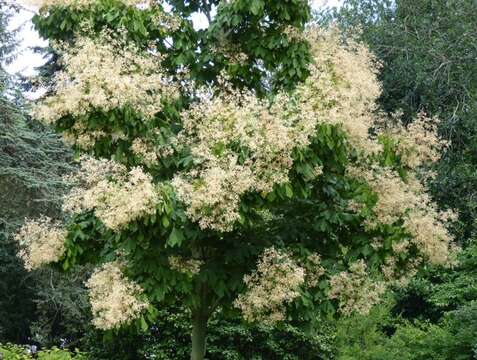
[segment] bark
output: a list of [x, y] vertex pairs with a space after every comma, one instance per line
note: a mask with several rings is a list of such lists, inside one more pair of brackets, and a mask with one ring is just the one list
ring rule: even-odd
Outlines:
[[205, 358], [206, 348], [207, 326], [208, 319], [208, 315], [206, 309], [195, 309], [192, 314], [192, 343], [191, 360], [202, 360]]

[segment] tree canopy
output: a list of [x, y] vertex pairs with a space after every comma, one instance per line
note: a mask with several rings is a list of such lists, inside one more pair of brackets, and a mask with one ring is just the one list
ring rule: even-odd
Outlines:
[[[444, 143], [437, 137], [435, 121], [420, 113], [410, 127], [386, 124], [375, 106], [382, 90], [377, 78], [379, 64], [367, 48], [354, 41], [342, 42], [338, 32], [304, 27], [310, 12], [306, 1], [274, 1], [170, 2], [169, 6], [132, 0], [40, 0], [40, 10], [34, 21], [41, 34], [55, 43], [59, 69], [54, 76], [51, 91], [32, 109], [35, 117], [56, 128], [79, 155], [80, 169], [69, 177], [71, 189], [64, 199], [66, 219], [41, 217], [26, 222], [16, 236], [21, 248], [19, 255], [29, 270], [54, 262], [66, 271], [77, 264], [94, 263], [98, 267], [87, 283], [96, 328], [114, 330], [134, 322], [145, 331], [162, 304], [180, 302], [191, 310], [192, 334], [192, 359], [204, 359], [207, 323], [214, 310], [242, 314], [245, 320], [276, 324], [292, 318], [301, 323], [318, 322], [321, 315], [367, 313], [389, 284], [404, 284], [424, 263], [447, 264], [453, 259], [446, 223], [454, 219], [452, 212], [442, 213], [431, 200], [421, 180], [427, 179], [426, 165], [437, 160]], [[206, 30], [195, 30], [188, 16], [193, 12], [204, 12], [210, 21]]]

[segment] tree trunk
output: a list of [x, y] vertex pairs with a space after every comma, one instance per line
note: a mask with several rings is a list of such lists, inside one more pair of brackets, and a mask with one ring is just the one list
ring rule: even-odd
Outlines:
[[206, 347], [207, 327], [208, 317], [207, 311], [204, 309], [195, 309], [192, 314], [192, 343], [191, 360], [201, 360], [205, 359]]

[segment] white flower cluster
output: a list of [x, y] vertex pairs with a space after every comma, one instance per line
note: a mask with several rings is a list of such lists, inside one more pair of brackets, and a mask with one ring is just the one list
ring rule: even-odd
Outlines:
[[[409, 173], [407, 182], [404, 182], [398, 174], [390, 169], [373, 166], [356, 168], [351, 167], [347, 170], [351, 176], [365, 180], [372, 190], [379, 197], [373, 209], [375, 217], [366, 224], [371, 228], [378, 224], [392, 224], [399, 220], [404, 220], [404, 226], [411, 236], [410, 243], [415, 245], [423, 257], [433, 263], [445, 264], [449, 257], [449, 249], [452, 238], [446, 227], [447, 222], [455, 220], [455, 215], [451, 212], [440, 212], [426, 191], [425, 187], [418, 181], [413, 173]], [[401, 253], [409, 249], [409, 246], [401, 245], [396, 253]]]
[[245, 65], [249, 59], [248, 55], [242, 51], [239, 45], [223, 39], [222, 41], [215, 45], [209, 50], [216, 55], [222, 56], [227, 60], [229, 64], [234, 64]]
[[81, 167], [78, 173], [67, 179], [75, 184], [71, 191], [65, 198], [63, 209], [70, 213], [79, 213], [86, 210], [94, 210], [95, 215], [109, 228], [116, 231], [133, 221], [146, 215], [155, 213], [157, 205], [161, 199], [158, 189], [153, 183], [150, 175], [144, 173], [141, 168], [135, 167], [129, 171], [123, 166], [112, 161], [83, 157], [81, 161]]
[[141, 158], [145, 165], [151, 165], [156, 163], [158, 159], [158, 155], [154, 148], [147, 142], [140, 138], [137, 138], [133, 140], [131, 147], [131, 151], [137, 156]]
[[437, 136], [437, 120], [427, 117], [424, 113], [420, 113], [416, 119], [406, 127], [398, 124], [391, 129], [389, 129], [390, 135], [398, 141], [398, 153], [403, 163], [410, 168], [414, 169], [424, 164], [435, 162], [440, 159], [442, 149], [446, 147], [448, 143]]
[[171, 256], [167, 259], [172, 270], [185, 274], [192, 276], [200, 272], [200, 267], [205, 263], [201, 260], [193, 259], [186, 259], [180, 256]]
[[377, 78], [377, 73], [379, 66], [375, 58], [365, 46], [348, 40], [347, 45], [343, 45], [338, 31], [334, 30], [323, 30], [312, 27], [307, 32], [307, 39], [311, 46], [313, 61], [309, 68], [310, 75], [303, 84], [298, 87], [296, 92], [300, 100], [300, 116], [312, 118], [318, 117], [320, 123], [341, 124], [346, 132], [352, 145], [367, 153], [371, 153], [379, 149], [379, 145], [370, 139], [368, 133], [369, 128], [373, 125], [376, 100], [381, 95], [381, 87]]
[[77, 123], [71, 128], [68, 134], [69, 138], [76, 137], [81, 147], [81, 138], [86, 139], [88, 145], [97, 138], [104, 136], [103, 130], [107, 133], [112, 133], [111, 129], [90, 129], [84, 114], [98, 110], [106, 112], [113, 109], [130, 107], [146, 121], [162, 110], [163, 99], [176, 97], [178, 93], [177, 86], [171, 83], [170, 79], [163, 73], [161, 65], [161, 56], [148, 53], [141, 52], [131, 44], [127, 45], [105, 33], [100, 40], [87, 38], [77, 38], [73, 47], [67, 46], [60, 50], [64, 67], [64, 70], [56, 74], [54, 94], [45, 98], [34, 107], [33, 112], [36, 117], [46, 123], [53, 123], [65, 116], [72, 115]]
[[431, 263], [445, 265], [449, 262], [451, 255], [452, 249], [451, 245], [452, 241], [452, 237], [445, 226], [446, 222], [455, 220], [455, 213], [451, 212], [442, 213], [438, 210], [436, 205], [432, 203], [427, 203], [411, 212], [405, 220], [404, 225], [407, 231], [411, 234], [412, 238], [411, 243], [415, 244], [423, 256]]
[[301, 41], [306, 39], [302, 30], [296, 27], [289, 25], [283, 30], [283, 32], [287, 37], [290, 41]]
[[[397, 173], [388, 168], [382, 168], [378, 166], [373, 166], [369, 167], [349, 167], [347, 170], [350, 176], [364, 180], [378, 196], [377, 202], [373, 209], [375, 214], [375, 218], [373, 218], [373, 223], [390, 224], [394, 223], [402, 217], [408, 209], [417, 206], [422, 200], [418, 194], [414, 193], [409, 185], [405, 183]], [[359, 203], [354, 203], [349, 205], [359, 210]]]
[[94, 326], [103, 330], [107, 330], [119, 327], [138, 317], [149, 305], [146, 301], [141, 300], [139, 296], [143, 291], [139, 285], [127, 279], [122, 272], [121, 265], [116, 261], [111, 263], [107, 263], [95, 271], [87, 282], [86, 285], [89, 290], [89, 297], [94, 318], [93, 321]]
[[247, 286], [247, 291], [239, 296], [235, 301], [235, 306], [242, 311], [245, 320], [250, 322], [257, 321], [261, 321], [267, 324], [271, 324], [285, 320], [285, 306], [300, 295], [299, 288], [305, 283], [305, 270], [296, 264], [287, 253], [279, 251], [272, 247], [265, 250], [257, 265], [257, 270], [251, 275], [245, 275], [244, 281]]
[[[99, 0], [19, 0], [20, 3], [25, 6], [33, 6], [38, 8], [59, 7], [86, 8], [99, 2]], [[143, 6], [148, 5], [149, 1], [141, 0], [117, 0], [120, 2], [128, 6]]]
[[[198, 222], [201, 227], [224, 231], [232, 230], [235, 222], [240, 219], [239, 208], [241, 195], [251, 191], [267, 194], [274, 186], [288, 182], [288, 173], [293, 163], [292, 154], [294, 149], [307, 146], [319, 123], [341, 124], [348, 133], [353, 145], [364, 151], [373, 152], [380, 146], [368, 137], [368, 130], [373, 121], [374, 104], [380, 92], [372, 56], [364, 47], [352, 43], [352, 49], [340, 45], [337, 33], [324, 33], [315, 29], [307, 34], [311, 44], [314, 61], [310, 68], [311, 76], [291, 94], [278, 94], [272, 103], [258, 99], [253, 93], [236, 91], [228, 89], [218, 96], [205, 96], [189, 110], [183, 113], [184, 129], [176, 141], [183, 146], [189, 146], [196, 165], [189, 173], [176, 176], [173, 183], [180, 198], [188, 207], [187, 213], [192, 220]], [[318, 177], [321, 173], [322, 167], [315, 170]]]
[[240, 217], [238, 210], [241, 195], [251, 188], [252, 179], [250, 173], [247, 168], [236, 164], [225, 169], [218, 167], [206, 168], [199, 172], [191, 172], [188, 179], [184, 176], [176, 176], [173, 180], [172, 184], [175, 188], [178, 197], [188, 205], [187, 212], [188, 216], [194, 221], [198, 221], [200, 227], [204, 229], [209, 228], [221, 231], [231, 231], [233, 225]]
[[171, 155], [174, 151], [172, 147], [167, 145], [156, 145], [152, 143], [152, 142], [142, 138], [135, 138], [132, 143], [130, 148], [134, 155], [136, 155], [143, 165], [152, 166], [158, 163], [158, 159]]
[[51, 219], [47, 217], [42, 217], [36, 220], [29, 220], [21, 227], [14, 238], [19, 242], [20, 248], [18, 255], [23, 261], [26, 269], [30, 271], [38, 268], [46, 264], [58, 261], [64, 255], [65, 249], [65, 240], [67, 235], [67, 231], [63, 229]]
[[321, 264], [321, 258], [319, 254], [314, 253], [307, 257], [306, 265], [304, 266], [306, 275], [305, 280], [306, 286], [311, 287], [316, 287], [322, 277], [325, 273], [325, 269]]
[[[288, 96], [284, 94], [279, 95], [271, 106], [268, 102], [260, 100], [251, 93], [230, 90], [220, 97], [206, 97], [183, 114], [184, 128], [176, 140], [179, 146], [189, 146], [196, 165], [189, 173], [176, 176], [173, 183], [179, 196], [188, 206], [188, 215], [203, 228], [210, 228], [221, 231], [230, 231], [240, 216], [238, 210], [241, 196], [250, 190], [265, 194], [271, 191], [275, 185], [288, 182], [288, 173], [293, 163], [292, 154], [294, 148], [307, 146], [317, 124], [315, 119], [302, 118], [296, 111], [298, 110]], [[322, 169], [316, 168], [316, 175], [320, 176]]]
[[330, 291], [328, 295], [330, 299], [338, 299], [340, 312], [345, 315], [349, 315], [355, 312], [363, 314], [367, 314], [373, 306], [379, 302], [381, 296], [385, 290], [385, 286], [383, 282], [373, 281], [370, 277], [367, 271], [367, 267], [362, 259], [350, 265], [349, 271], [344, 271], [331, 277], [330, 282]]

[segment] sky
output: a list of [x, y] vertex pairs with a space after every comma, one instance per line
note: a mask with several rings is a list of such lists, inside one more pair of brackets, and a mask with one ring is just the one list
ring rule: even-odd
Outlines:
[[[35, 74], [35, 68], [43, 64], [44, 60], [40, 54], [35, 54], [32, 49], [34, 46], [44, 46], [48, 43], [40, 37], [33, 27], [31, 20], [34, 14], [34, 11], [21, 10], [20, 13], [14, 16], [9, 26], [12, 29], [20, 29], [18, 36], [18, 39], [20, 43], [19, 54], [16, 60], [5, 68], [12, 74], [19, 73], [26, 76], [30, 76]], [[339, 6], [342, 0], [313, 0], [312, 3], [313, 8], [317, 9], [324, 5], [333, 6]], [[204, 15], [197, 14], [193, 18], [195, 26], [199, 28], [204, 26], [207, 22]]]

